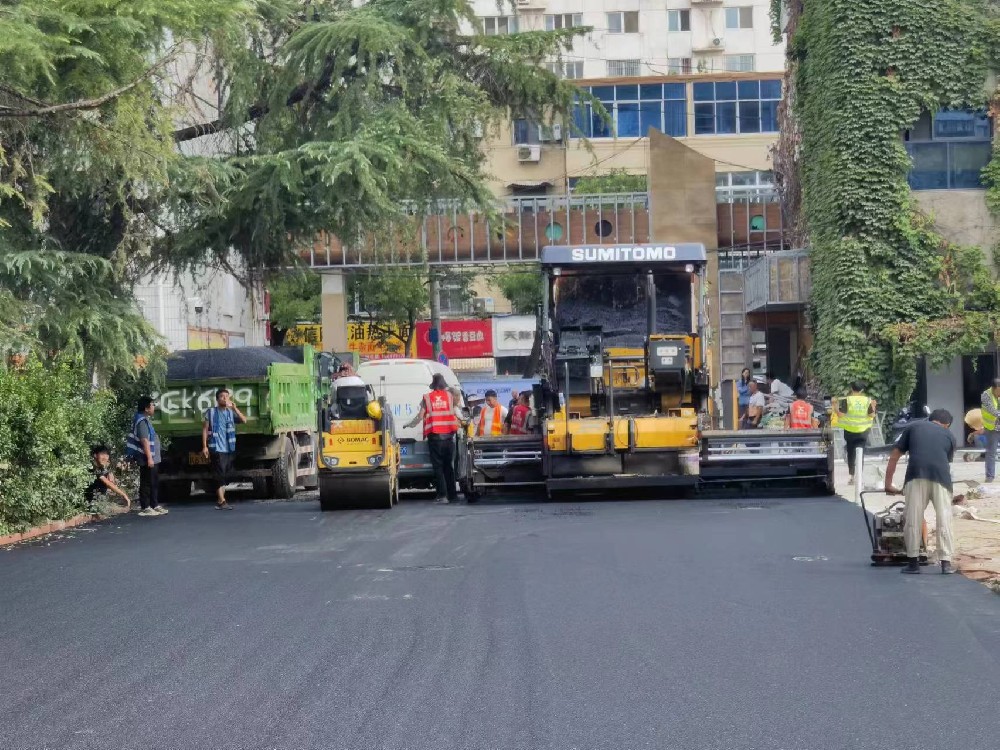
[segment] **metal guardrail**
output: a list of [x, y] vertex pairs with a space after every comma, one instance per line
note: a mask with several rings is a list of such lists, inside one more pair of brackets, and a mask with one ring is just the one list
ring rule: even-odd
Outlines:
[[[650, 199], [648, 193], [620, 193], [513, 197], [498, 202], [493, 216], [468, 210], [455, 201], [440, 202], [430, 211], [419, 215], [415, 204], [404, 205], [404, 212], [412, 216], [414, 222], [347, 244], [332, 235], [322, 235], [311, 247], [299, 253], [302, 260], [314, 268], [344, 268], [394, 264], [462, 265], [467, 264], [507, 264], [537, 261], [543, 246], [554, 244], [612, 244], [645, 243], [651, 241]], [[747, 185], [716, 190], [720, 260], [749, 259], [755, 255], [784, 249], [780, 207], [774, 189]]]
[[744, 294], [746, 311], [794, 309], [803, 305], [808, 301], [811, 290], [811, 279], [809, 267], [808, 250], [791, 250], [771, 253], [757, 260], [746, 268]]

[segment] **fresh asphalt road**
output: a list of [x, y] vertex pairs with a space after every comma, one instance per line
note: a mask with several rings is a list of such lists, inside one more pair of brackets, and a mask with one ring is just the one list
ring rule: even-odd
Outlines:
[[964, 578], [869, 568], [860, 510], [838, 500], [812, 499], [753, 502], [665, 501], [436, 506], [414, 501], [387, 512], [320, 513], [316, 502], [242, 503], [231, 513], [203, 505], [176, 507], [166, 518], [122, 518], [0, 552], [0, 741], [4, 748], [327, 750], [590, 750], [914, 750], [996, 750], [1000, 741], [1000, 597]]

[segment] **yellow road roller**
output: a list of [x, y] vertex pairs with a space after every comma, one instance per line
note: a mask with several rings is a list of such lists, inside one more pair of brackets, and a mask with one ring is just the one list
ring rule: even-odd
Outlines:
[[323, 415], [322, 441], [318, 467], [321, 510], [390, 509], [399, 499], [398, 475], [400, 463], [400, 449], [394, 430], [391, 410], [385, 407], [384, 400], [376, 400], [369, 385], [354, 384], [335, 387], [330, 406]]

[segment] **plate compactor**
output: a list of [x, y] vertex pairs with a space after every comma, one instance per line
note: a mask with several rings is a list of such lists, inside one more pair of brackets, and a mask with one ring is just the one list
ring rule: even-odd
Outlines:
[[[905, 501], [897, 500], [883, 510], [871, 513], [867, 509], [865, 502], [865, 495], [874, 494], [884, 494], [864, 490], [860, 495], [860, 503], [872, 547], [871, 562], [872, 566], [900, 566], [908, 563], [905, 546], [904, 530], [905, 512]], [[928, 565], [928, 560], [926, 544], [927, 540], [927, 523], [922, 521], [921, 542], [919, 560], [921, 565]]]
[[320, 506], [323, 511], [363, 509], [390, 509], [399, 501], [399, 483], [400, 447], [394, 432], [391, 410], [385, 407], [384, 400], [375, 400], [368, 385], [337, 388], [333, 404], [325, 415], [319, 463]]

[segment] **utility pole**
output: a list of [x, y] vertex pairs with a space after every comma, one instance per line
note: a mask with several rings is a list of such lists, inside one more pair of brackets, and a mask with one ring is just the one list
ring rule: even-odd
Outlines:
[[430, 295], [430, 307], [431, 321], [430, 338], [433, 348], [433, 355], [435, 360], [439, 362], [442, 353], [441, 338], [440, 332], [441, 328], [440, 295], [440, 279], [438, 273], [431, 267], [429, 271]]

